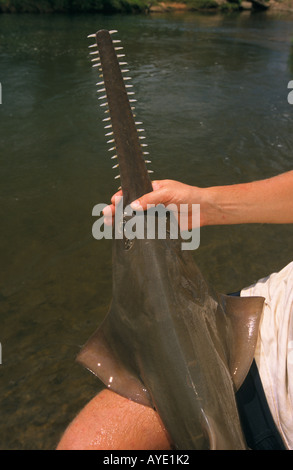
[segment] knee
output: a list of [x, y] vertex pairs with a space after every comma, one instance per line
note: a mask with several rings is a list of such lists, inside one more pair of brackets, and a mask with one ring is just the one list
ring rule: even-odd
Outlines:
[[108, 390], [104, 390], [91, 400], [76, 417], [68, 427], [57, 446], [57, 450], [129, 450], [150, 449], [148, 450], [170, 449], [170, 445], [167, 433], [159, 418], [158, 414], [150, 408], [136, 403], [122, 397]]

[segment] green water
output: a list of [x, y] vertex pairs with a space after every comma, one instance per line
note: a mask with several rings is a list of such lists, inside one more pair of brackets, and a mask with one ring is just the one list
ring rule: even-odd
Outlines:
[[[101, 122], [102, 114], [96, 99], [96, 75], [89, 62], [87, 35], [101, 28], [118, 29], [125, 48], [138, 100], [137, 114], [144, 124], [156, 178], [170, 178], [201, 186], [235, 183], [266, 177], [292, 169], [293, 107], [287, 103], [288, 82], [293, 79], [292, 17], [241, 14], [234, 16], [193, 14], [176, 15], [128, 16], [56, 16], [0, 15], [0, 80], [2, 87], [0, 150], [1, 165], [0, 178], [1, 251], [0, 290], [2, 364], [0, 368], [0, 449], [54, 449], [62, 432], [81, 407], [100, 389], [100, 382], [73, 361], [79, 349], [105, 315], [111, 298], [111, 242], [93, 240], [91, 232], [93, 222], [92, 209], [95, 204], [108, 201], [117, 187]], [[292, 226], [209, 227], [201, 230], [201, 246], [193, 255], [209, 281], [218, 289], [224, 292], [236, 290], [282, 267], [292, 260]]]

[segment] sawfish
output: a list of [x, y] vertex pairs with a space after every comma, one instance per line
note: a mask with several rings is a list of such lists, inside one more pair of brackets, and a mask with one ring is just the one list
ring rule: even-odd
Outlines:
[[[216, 292], [203, 277], [190, 251], [181, 249], [180, 237], [173, 239], [167, 230], [165, 238], [141, 238], [127, 239], [121, 223], [122, 237], [112, 239], [112, 299], [109, 310], [101, 324], [81, 349], [76, 360], [97, 376], [107, 388], [131, 400], [156, 410], [170, 437], [174, 449], [195, 450], [246, 450], [247, 446], [242, 430], [234, 395], [245, 379], [253, 360], [264, 299], [260, 297], [235, 297]], [[113, 39], [115, 31], [101, 30], [91, 36], [95, 40], [91, 47], [91, 57], [100, 77], [98, 84], [100, 97], [104, 98], [106, 127], [109, 139], [119, 173], [125, 206], [152, 190], [148, 156], [136, 118], [128, 72], [120, 41]], [[123, 221], [132, 216], [125, 214]]]

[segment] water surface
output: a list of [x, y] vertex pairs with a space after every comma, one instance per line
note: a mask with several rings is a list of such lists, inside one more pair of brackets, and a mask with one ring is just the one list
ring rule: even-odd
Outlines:
[[[2, 87], [0, 150], [1, 166], [0, 204], [1, 226], [1, 256], [0, 289], [2, 364], [0, 368], [0, 448], [5, 449], [53, 449], [65, 427], [78, 411], [102, 387], [96, 379], [74, 362], [78, 350], [107, 312], [111, 296], [111, 242], [94, 240], [91, 234], [93, 205], [107, 201], [117, 188], [108, 152], [96, 96], [96, 75], [89, 62], [87, 35], [101, 28], [118, 29], [125, 48], [138, 99], [137, 116], [144, 122], [156, 178], [170, 178], [201, 186], [236, 183], [267, 177], [292, 169], [292, 138], [293, 107], [287, 103], [287, 83], [293, 79], [292, 18], [261, 14], [223, 15], [188, 14], [174, 15], [130, 16], [0, 15], [0, 80]], [[282, 267], [292, 260], [292, 226], [255, 226], [209, 227], [202, 230], [200, 247], [194, 255], [203, 272], [216, 288], [224, 292], [236, 290]]]

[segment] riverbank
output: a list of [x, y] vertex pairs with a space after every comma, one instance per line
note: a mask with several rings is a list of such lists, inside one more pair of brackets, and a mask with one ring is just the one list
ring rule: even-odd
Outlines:
[[150, 6], [149, 11], [153, 13], [168, 12], [193, 11], [212, 11], [210, 10], [231, 11], [256, 10], [267, 10], [274, 11], [293, 12], [293, 0], [185, 0], [187, 1], [175, 2], [171, 1], [162, 2], [158, 2], [155, 4]]
[[293, 12], [293, 0], [186, 0], [176, 1], [171, 0], [162, 2], [157, 0], [55, 0], [28, 0], [24, 1], [18, 0], [0, 0], [0, 13], [52, 13], [56, 12], [70, 13], [89, 12], [112, 13], [154, 13], [188, 11], [226, 11], [259, 10], [268, 10], [288, 12]]

